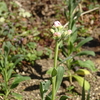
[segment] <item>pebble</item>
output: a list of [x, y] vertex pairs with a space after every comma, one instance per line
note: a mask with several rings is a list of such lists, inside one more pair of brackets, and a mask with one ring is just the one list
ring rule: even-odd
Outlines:
[[20, 70], [16, 69], [16, 72], [19, 73], [19, 71]]
[[22, 72], [22, 75], [25, 75], [25, 72]]

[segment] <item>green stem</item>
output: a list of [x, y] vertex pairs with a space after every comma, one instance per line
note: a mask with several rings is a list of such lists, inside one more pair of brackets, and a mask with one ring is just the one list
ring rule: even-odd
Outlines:
[[71, 67], [71, 59], [67, 61], [68, 71], [69, 80], [72, 85], [72, 80]]
[[9, 100], [7, 99], [10, 92], [10, 90], [8, 86], [8, 82], [7, 69], [7, 63], [8, 59], [7, 61], [8, 57], [5, 57], [5, 61], [4, 70], [4, 75], [5, 87], [6, 91], [5, 89], [5, 98], [4, 96], [5, 100]]
[[72, 76], [70, 72], [69, 74], [69, 79], [72, 86]]
[[56, 42], [55, 52], [54, 59], [54, 68], [57, 68], [57, 62], [58, 52], [59, 44], [60, 43]]
[[6, 87], [5, 94], [5, 100], [7, 99], [9, 93], [8, 90], [8, 86], [7, 75], [7, 71], [6, 70], [4, 71], [5, 77], [4, 81], [5, 79], [5, 89]]
[[72, 0], [69, 0], [70, 4], [68, 5], [72, 8], [69, 9], [69, 22], [68, 29], [73, 29], [71, 28], [72, 26], [73, 14], [73, 8], [70, 6], [73, 6], [73, 4]]
[[[52, 100], [55, 100], [56, 92], [56, 76], [52, 77]], [[54, 61], [54, 67], [56, 70], [57, 66], [57, 60], [58, 54], [59, 44], [57, 40], [55, 48]]]

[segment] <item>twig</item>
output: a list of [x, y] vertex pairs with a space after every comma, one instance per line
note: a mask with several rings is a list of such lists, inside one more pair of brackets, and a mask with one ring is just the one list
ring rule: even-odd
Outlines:
[[[98, 9], [100, 9], [100, 7], [97, 7], [95, 8], [82, 13], [80, 16], [84, 16], [82, 15], [89, 13]], [[68, 22], [63, 26], [65, 27], [70, 23]], [[75, 20], [77, 17], [74, 17]]]
[[89, 13], [98, 9], [100, 9], [100, 7], [97, 7], [95, 8], [82, 13], [81, 16], [83, 16], [85, 14]]

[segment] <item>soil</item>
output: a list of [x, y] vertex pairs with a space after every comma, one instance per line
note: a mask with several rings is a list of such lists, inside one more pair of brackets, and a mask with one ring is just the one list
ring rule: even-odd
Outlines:
[[[48, 58], [44, 58], [40, 60], [38, 60], [36, 61], [34, 66], [33, 66], [29, 64], [23, 65], [23, 67], [20, 71], [20, 69], [16, 69], [16, 72], [19, 74], [28, 76], [32, 79], [31, 80], [25, 81], [20, 83], [18, 87], [15, 89], [13, 91], [22, 95], [23, 96], [23, 100], [41, 100], [40, 94], [39, 87], [40, 82], [45, 81], [50, 77], [50, 76], [46, 74], [46, 71], [53, 66], [53, 59]], [[90, 95], [91, 99], [89, 100], [100, 100], [100, 80], [99, 82], [100, 76], [100, 23], [94, 27], [92, 26], [91, 32], [91, 36], [94, 38], [93, 41], [92, 41], [88, 43], [81, 48], [84, 50], [91, 50], [95, 52], [96, 54], [96, 56], [95, 57], [89, 56], [84, 56], [81, 58], [78, 59], [82, 59], [86, 60], [89, 59], [93, 61], [95, 63], [95, 67], [99, 70], [95, 72], [91, 72], [91, 75], [86, 76], [86, 78], [89, 82], [91, 85]], [[41, 4], [39, 0], [37, 0], [38, 4], [36, 4], [36, 0], [35, 1], [34, 3], [34, 0], [24, 1], [26, 0], [19, 1], [21, 0], [17, 0], [23, 7], [24, 8], [30, 11], [31, 8], [31, 13], [33, 13], [33, 16], [36, 17], [35, 24], [36, 25], [42, 29], [46, 26], [43, 27], [42, 28], [41, 24], [40, 24], [43, 20], [48, 22], [47, 20], [51, 18], [52, 23], [55, 19], [51, 16], [54, 16], [55, 15], [55, 11], [52, 9], [56, 9], [54, 7], [55, 4], [59, 2], [59, 3], [63, 0], [55, 0], [55, 2], [52, 1], [54, 0], [41, 0], [43, 2]], [[71, 98], [67, 100], [81, 100], [81, 93], [82, 89], [77, 83], [76, 81], [74, 84], [75, 88], [72, 92], [68, 92], [66, 88], [71, 85], [67, 79], [63, 79], [62, 85], [61, 86], [58, 92], [57, 96], [66, 95], [71, 97]], [[37, 15], [39, 14], [35, 12], [37, 9], [41, 9], [38, 7], [43, 7], [43, 10], [40, 11], [41, 15]], [[65, 22], [63, 21], [67, 20], [62, 17], [61, 18], [61, 22], [65, 24]], [[50, 11], [47, 9], [49, 9], [48, 7], [49, 3], [51, 5]], [[47, 25], [46, 28], [51, 26], [49, 25], [48, 27]], [[0, 100], [3, 98], [1, 96], [0, 98], [1, 98]], [[64, 8], [64, 5], [63, 7], [61, 10]], [[56, 8], [59, 9], [59, 8], [60, 7]], [[12, 100], [14, 99], [9, 99]], [[51, 24], [50, 22], [49, 24]]]

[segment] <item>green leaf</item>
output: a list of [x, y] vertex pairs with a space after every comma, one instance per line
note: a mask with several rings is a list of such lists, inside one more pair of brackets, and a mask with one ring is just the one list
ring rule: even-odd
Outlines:
[[46, 73], [46, 74], [51, 75], [53, 70], [53, 67], [51, 67]]
[[78, 56], [87, 55], [95, 56], [95, 53], [92, 51], [82, 51], [78, 53], [74, 56]]
[[[74, 39], [73, 42], [75, 42], [81, 39], [83, 39], [83, 37], [77, 37], [77, 32], [80, 28], [81, 27], [76, 27], [75, 23], [72, 28], [72, 30], [74, 34], [73, 39]], [[75, 37], [74, 38], [74, 36], [75, 36]]]
[[14, 70], [13, 69], [9, 69], [7, 75], [8, 75], [7, 77], [8, 81], [11, 77], [12, 73]]
[[87, 96], [87, 100], [90, 100], [90, 91], [89, 89]]
[[[85, 39], [84, 37], [77, 37], [76, 41], [79, 41]], [[81, 28], [80, 26], [79, 29]]]
[[[85, 88], [85, 83], [84, 85], [85, 80], [84, 79], [82, 90], [82, 99], [80, 100], [90, 100], [90, 90], [89, 88], [87, 96], [86, 95], [85, 90], [84, 86]], [[85, 98], [86, 96], [87, 98]]]
[[70, 40], [73, 44], [76, 40], [77, 38], [77, 32], [75, 32], [74, 31], [76, 31], [76, 27], [73, 27], [72, 31], [73, 29], [73, 33], [74, 34], [71, 34], [69, 42]]
[[0, 2], [0, 14], [3, 12], [7, 12], [8, 11], [7, 6], [5, 2]]
[[85, 100], [85, 87], [84, 89], [85, 85], [85, 78], [84, 80], [82, 90], [82, 100]]
[[52, 100], [52, 97], [47, 95], [45, 100]]
[[74, 46], [72, 42], [70, 42], [70, 44], [68, 46], [68, 54], [71, 54], [73, 52], [74, 48]]
[[17, 65], [19, 62], [23, 60], [23, 57], [19, 57], [21, 58], [17, 58], [14, 63], [13, 67]]
[[42, 56], [43, 55], [43, 51], [37, 51], [37, 56]]
[[76, 49], [82, 46], [86, 43], [92, 40], [94, 38], [90, 37], [87, 37], [87, 38], [81, 41], [76, 47]]
[[56, 93], [59, 88], [63, 78], [64, 72], [64, 67], [60, 66], [57, 68], [57, 72], [56, 83]]
[[83, 84], [84, 81], [84, 86], [85, 90], [89, 90], [90, 89], [90, 85], [88, 81], [84, 80], [84, 78], [80, 76], [76, 75], [71, 76], [74, 77], [82, 88]]
[[88, 68], [92, 71], [96, 71], [97, 69], [96, 70], [93, 62], [89, 60], [85, 61], [77, 60], [77, 63], [79, 66]]
[[66, 19], [68, 20], [68, 15], [65, 8], [64, 10], [64, 14]]
[[87, 70], [85, 69], [80, 69], [74, 73], [77, 73], [75, 74], [82, 75], [87, 75], [91, 73]]
[[25, 57], [21, 54], [18, 54], [16, 55], [11, 58], [13, 62], [14, 61], [15, 61], [20, 58], [24, 58]]
[[74, 6], [74, 10], [76, 8], [81, 0], [76, 0], [78, 1], [74, 0], [73, 0]]
[[[76, 30], [76, 25], [75, 24], [76, 20], [73, 20], [72, 22], [71, 29], [74, 30], [72, 29]], [[73, 17], [74, 17], [74, 16], [73, 15]]]
[[14, 83], [12, 83], [10, 88], [12, 89], [18, 86], [20, 82], [27, 80], [31, 79], [29, 78], [31, 77], [23, 76], [17, 76], [19, 77], [15, 77], [14, 81], [12, 82]]
[[0, 93], [0, 96], [4, 96], [6, 94]]
[[60, 64], [59, 65], [63, 63], [68, 60], [73, 58], [74, 57], [70, 56], [68, 57], [63, 60], [62, 61], [60, 57], [59, 61], [60, 59]]
[[76, 20], [80, 17], [81, 13], [82, 12], [78, 11], [74, 14], [74, 17], [78, 17], [74, 20]]
[[3, 48], [5, 52], [6, 56], [8, 55], [12, 47], [12, 44], [9, 42], [4, 42], [3, 44]]
[[63, 95], [65, 96], [61, 96], [60, 99], [61, 100], [65, 100], [71, 98], [69, 96]]
[[53, 67], [52, 73], [52, 77], [53, 77], [57, 75], [57, 70], [54, 68]]
[[15, 99], [20, 100], [22, 100], [23, 96], [17, 93], [12, 93], [12, 95], [13, 95]]
[[[68, 55], [68, 54], [65, 47], [63, 46], [60, 47], [62, 51], [62, 53], [66, 58]], [[62, 58], [58, 57], [60, 61], [60, 59]]]
[[72, 91], [75, 87], [71, 85], [72, 86], [69, 86], [65, 89], [68, 91]]
[[44, 81], [40, 83], [40, 93], [43, 100], [44, 98], [45, 93], [48, 91], [48, 90], [51, 83], [49, 79], [48, 81]]

